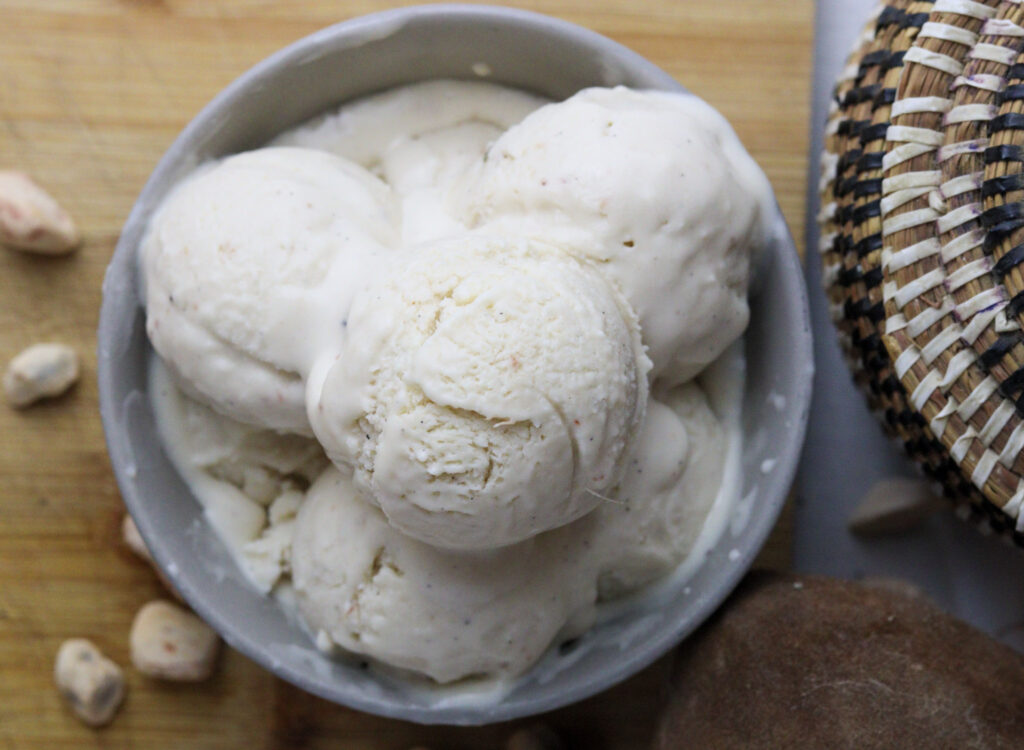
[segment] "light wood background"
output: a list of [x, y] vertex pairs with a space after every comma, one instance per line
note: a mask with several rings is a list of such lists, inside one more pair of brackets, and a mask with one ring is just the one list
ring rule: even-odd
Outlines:
[[[107, 459], [97, 407], [94, 346], [103, 272], [132, 203], [158, 158], [185, 124], [222, 87], [265, 55], [323, 26], [367, 12], [403, 4], [371, 0], [272, 2], [265, 0], [0, 0], [0, 167], [28, 170], [75, 215], [86, 237], [83, 249], [67, 259], [42, 259], [0, 250], [0, 365], [29, 343], [57, 339], [77, 345], [86, 365], [82, 382], [64, 398], [19, 413], [0, 405], [0, 748], [336, 748], [404, 750], [417, 743], [439, 750], [499, 748], [509, 725], [475, 729], [423, 727], [364, 715], [318, 700], [276, 679], [237, 653], [225, 653], [216, 678], [197, 687], [162, 684], [137, 675], [129, 666], [127, 631], [136, 608], [163, 591], [150, 570], [123, 547], [118, 529], [123, 507]], [[791, 227], [800, 236], [803, 224], [813, 13], [812, 0], [534, 0], [515, 4], [588, 26], [644, 54], [725, 113], [771, 179]], [[606, 694], [544, 717], [574, 748], [644, 748], [656, 714], [667, 661], [663, 661]], [[85, 728], [67, 713], [52, 685], [52, 659], [61, 640], [74, 636], [90, 637], [127, 670], [130, 696], [113, 725], [99, 732]], [[789, 537], [785, 518], [762, 559], [779, 567], [787, 563]]]

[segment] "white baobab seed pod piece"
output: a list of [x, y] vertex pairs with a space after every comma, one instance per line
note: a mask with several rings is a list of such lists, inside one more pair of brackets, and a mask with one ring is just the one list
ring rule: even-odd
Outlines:
[[139, 671], [149, 676], [172, 681], [196, 682], [205, 680], [211, 675], [219, 646], [219, 638], [213, 630], [195, 615], [168, 601], [156, 600], [143, 606], [136, 615], [130, 633], [131, 660]]
[[897, 478], [882, 480], [873, 485], [848, 518], [848, 527], [852, 533], [867, 537], [905, 532], [920, 525], [927, 518], [944, 505], [926, 480]]
[[166, 589], [179, 601], [183, 601], [182, 597], [169, 579], [157, 565], [151, 554], [130, 514], [126, 513], [123, 518], [122, 525], [122, 536], [125, 543], [138, 557], [149, 564]]
[[55, 343], [40, 343], [29, 347], [21, 352], [12, 359], [3, 377], [3, 386], [9, 403], [16, 408], [26, 407], [41, 399], [57, 396], [65, 392], [79, 379], [80, 371], [79, 358], [75, 350], [65, 344]]
[[153, 565], [154, 561], [134, 521], [130, 515], [126, 513], [123, 518], [122, 525], [122, 537], [127, 546], [140, 558]]
[[78, 718], [88, 725], [96, 727], [105, 725], [111, 721], [123, 701], [125, 690], [125, 682], [122, 670], [112, 661], [103, 655], [93, 643], [86, 639], [74, 638], [64, 642], [58, 650], [54, 671], [55, 681], [60, 692]]
[[557, 734], [549, 727], [545, 725], [536, 725], [519, 729], [510, 736], [506, 744], [506, 750], [563, 750], [564, 746]]
[[0, 170], [0, 243], [19, 250], [41, 254], [52, 255], [65, 254], [75, 249], [81, 242], [80, 234], [71, 216], [42, 188], [23, 172], [8, 170]]

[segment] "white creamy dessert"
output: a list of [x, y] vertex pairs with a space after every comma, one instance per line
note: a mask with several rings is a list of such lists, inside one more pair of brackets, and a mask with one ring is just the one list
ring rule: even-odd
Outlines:
[[[316, 321], [338, 318], [350, 303], [353, 279], [374, 263], [374, 256], [398, 245], [398, 206], [389, 187], [360, 166], [326, 153], [298, 148], [268, 148], [233, 156], [201, 170], [166, 200], [146, 237], [143, 266], [147, 305], [147, 332], [154, 347], [185, 387], [229, 417], [278, 430], [311, 434], [305, 414], [304, 377], [310, 353], [324, 344], [314, 338], [322, 328]], [[330, 296], [322, 293], [326, 276], [332, 276]]]
[[460, 207], [470, 227], [544, 238], [599, 264], [608, 278], [620, 288], [638, 315], [653, 367], [652, 377], [670, 386], [689, 380], [718, 356], [747, 327], [750, 246], [763, 243], [763, 217], [770, 215], [772, 195], [764, 174], [756, 168], [722, 115], [695, 97], [663, 92], [639, 92], [620, 88], [587, 89], [559, 104], [538, 109], [498, 138], [468, 179]]
[[391, 666], [423, 674], [442, 684], [471, 676], [514, 676], [536, 661], [557, 636], [575, 637], [593, 621], [594, 579], [582, 547], [585, 537], [568, 526], [514, 545], [470, 553], [436, 547], [408, 537], [390, 525], [380, 510], [363, 500], [352, 481], [333, 468], [324, 473], [310, 491], [298, 517], [293, 540], [293, 580], [306, 621], [316, 629], [318, 646], [368, 654]]
[[637, 322], [626, 301], [592, 267], [551, 245], [514, 238], [462, 234], [423, 245], [414, 245], [354, 302], [348, 321], [350, 344], [325, 374], [319, 393], [310, 388], [310, 414], [315, 433], [335, 462], [353, 476], [362, 496], [382, 508], [393, 527], [419, 540], [447, 548], [485, 549], [511, 544], [565, 524], [594, 509], [617, 484], [646, 407], [648, 363]]
[[736, 484], [740, 392], [709, 400], [699, 374], [742, 334], [748, 318], [746, 297], [752, 257], [764, 242], [772, 205], [769, 185], [723, 118], [694, 96], [591, 88], [557, 105], [493, 84], [433, 80], [365, 98], [283, 135], [268, 147], [204, 166], [175, 189], [155, 215], [139, 254], [147, 295], [147, 328], [157, 353], [149, 388], [167, 452], [253, 585], [266, 594], [287, 588], [318, 647], [361, 655], [447, 684], [468, 678], [507, 679], [524, 673], [552, 643], [584, 633], [601, 602], [625, 596], [668, 574], [714, 537]]

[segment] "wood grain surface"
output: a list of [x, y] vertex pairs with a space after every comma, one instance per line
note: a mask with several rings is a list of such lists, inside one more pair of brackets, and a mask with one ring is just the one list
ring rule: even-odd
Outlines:
[[[425, 727], [363, 715], [306, 695], [233, 652], [224, 653], [215, 679], [198, 686], [164, 684], [144, 678], [129, 667], [127, 630], [137, 608], [163, 592], [153, 573], [120, 542], [121, 501], [107, 458], [97, 407], [94, 348], [101, 282], [121, 226], [152, 167], [179, 131], [216, 92], [265, 55], [319, 28], [352, 16], [402, 4], [370, 0], [278, 2], [263, 0], [0, 0], [0, 167], [30, 171], [77, 219], [85, 235], [84, 248], [69, 258], [45, 259], [0, 250], [0, 365], [26, 346], [41, 340], [61, 340], [77, 346], [86, 366], [82, 382], [67, 396], [19, 413], [0, 405], [0, 748], [336, 748], [404, 750], [419, 743], [436, 749], [500, 748], [510, 725], [474, 729]], [[535, 0], [517, 5], [573, 21], [607, 35], [654, 61], [725, 113], [768, 174], [792, 229], [803, 227], [813, 13], [812, 0]], [[575, 748], [645, 748], [659, 705], [666, 660], [603, 695], [543, 717]], [[128, 701], [110, 728], [86, 729], [64, 708], [52, 684], [53, 658], [62, 639], [87, 636], [127, 669]], [[783, 522], [761, 560], [778, 567], [787, 564], [789, 535]]]

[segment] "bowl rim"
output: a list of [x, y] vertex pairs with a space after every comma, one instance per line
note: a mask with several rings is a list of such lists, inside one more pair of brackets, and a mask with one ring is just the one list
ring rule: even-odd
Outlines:
[[134, 263], [135, 248], [127, 242], [133, 228], [147, 220], [155, 193], [191, 150], [194, 137], [222, 121], [224, 111], [277, 70], [345, 44], [390, 33], [407, 25], [444, 16], [452, 20], [485, 21], [515, 25], [563, 39], [569, 38], [645, 74], [667, 90], [686, 91], [680, 83], [641, 55], [590, 29], [540, 13], [507, 7], [458, 4], [433, 4], [392, 9], [355, 17], [319, 30], [292, 43], [256, 63], [225, 87], [187, 124], [164, 153], [137, 198], [123, 228], [104, 280], [97, 341], [97, 375], [101, 418], [110, 461], [124, 501], [159, 566], [198, 615], [216, 629], [226, 643], [278, 677], [334, 703], [381, 716], [429, 724], [478, 724], [503, 721], [553, 710], [597, 694], [647, 667], [703, 624], [739, 583], [773, 529], [792, 485], [809, 415], [813, 367], [809, 309], [799, 257], [780, 210], [776, 219], [775, 236], [783, 286], [800, 326], [791, 354], [796, 361], [807, 362], [786, 411], [793, 417], [790, 441], [778, 447], [776, 468], [764, 481], [760, 502], [771, 506], [743, 532], [748, 542], [733, 565], [724, 571], [717, 587], [693, 606], [695, 615], [659, 630], [640, 655], [612, 662], [595, 678], [580, 681], [551, 701], [527, 697], [480, 707], [462, 705], [426, 707], [388, 703], [361, 694], [349, 684], [329, 682], [270, 657], [264, 645], [200, 596], [159, 544], [149, 544], [158, 534], [140, 509], [144, 507], [123, 442], [115, 439], [125, 428], [116, 417], [119, 401], [110, 372], [119, 365], [109, 344], [119, 316], [112, 299], [125, 291], [110, 282], [117, 266]]

